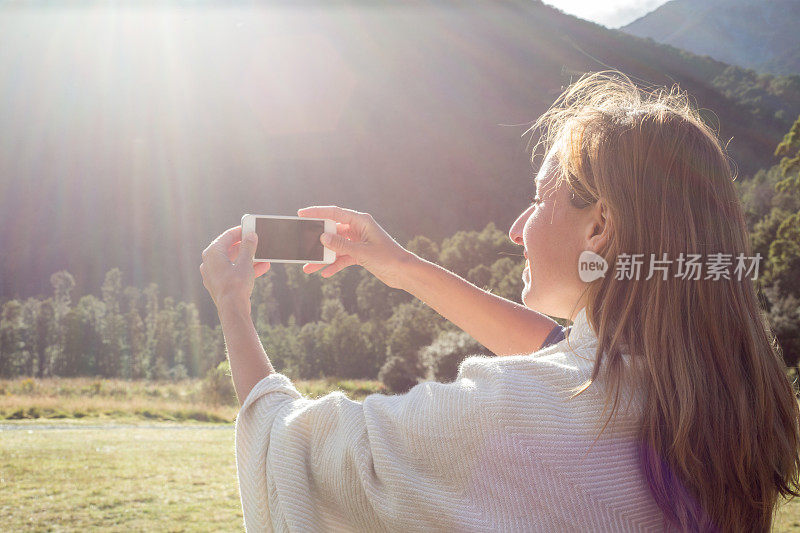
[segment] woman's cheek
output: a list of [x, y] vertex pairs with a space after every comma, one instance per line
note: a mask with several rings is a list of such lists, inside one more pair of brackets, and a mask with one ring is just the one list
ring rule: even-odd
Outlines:
[[546, 268], [549, 261], [549, 247], [546, 241], [546, 236], [540, 235], [542, 233], [532, 228], [530, 232], [526, 248], [528, 252], [528, 259], [527, 264], [531, 274], [538, 273], [544, 268]]
[[536, 273], [539, 282], [554, 283], [571, 271], [573, 265], [566, 265], [567, 259], [572, 249], [558, 232], [553, 224], [543, 224], [545, 220], [538, 220], [536, 225], [532, 226], [530, 234], [529, 257], [531, 274]]

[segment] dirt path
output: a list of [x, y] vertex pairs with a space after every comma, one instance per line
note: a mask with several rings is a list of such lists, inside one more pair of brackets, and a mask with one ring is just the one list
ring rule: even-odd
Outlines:
[[200, 425], [178, 424], [117, 424], [113, 423], [105, 424], [59, 424], [37, 423], [9, 424], [4, 424], [0, 423], [0, 432], [7, 431], [27, 430], [32, 431], [59, 430], [71, 430], [82, 429], [103, 430], [126, 429], [136, 428], [137, 429], [163, 429], [206, 430], [210, 429], [227, 430], [234, 430], [233, 424], [216, 424]]

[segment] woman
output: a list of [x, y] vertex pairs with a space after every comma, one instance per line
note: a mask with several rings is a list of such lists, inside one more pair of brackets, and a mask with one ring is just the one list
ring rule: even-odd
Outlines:
[[[523, 307], [487, 292], [402, 248], [367, 214], [331, 206], [300, 209], [298, 215], [336, 219], [338, 235], [324, 245], [338, 252], [335, 264], [303, 266], [326, 277], [358, 263], [389, 286], [411, 292], [501, 357], [471, 356], [462, 363], [455, 383], [421, 383], [402, 396], [372, 395], [357, 403], [337, 391], [315, 400], [304, 398], [286, 376], [273, 371], [248, 315], [253, 280], [270, 266], [252, 263], [254, 243], [237, 244], [242, 228], [231, 228], [204, 251], [203, 279], [219, 310], [241, 410], [236, 425], [237, 467], [247, 530], [433, 530], [488, 531], [636, 530], [767, 531], [780, 495], [798, 495], [798, 406], [776, 343], [756, 297], [748, 236], [727, 159], [716, 137], [680, 91], [641, 91], [624, 74], [610, 71], [586, 75], [565, 90], [528, 131], [541, 130], [545, 156], [535, 182], [536, 197], [511, 227], [509, 237], [525, 249]], [[574, 321], [566, 332], [546, 315]]]

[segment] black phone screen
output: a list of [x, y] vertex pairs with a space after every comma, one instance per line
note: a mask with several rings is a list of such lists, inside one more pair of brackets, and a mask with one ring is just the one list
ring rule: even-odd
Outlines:
[[255, 259], [322, 261], [324, 258], [324, 248], [319, 239], [324, 230], [324, 221], [315, 220], [278, 219], [256, 217], [255, 223], [258, 241]]

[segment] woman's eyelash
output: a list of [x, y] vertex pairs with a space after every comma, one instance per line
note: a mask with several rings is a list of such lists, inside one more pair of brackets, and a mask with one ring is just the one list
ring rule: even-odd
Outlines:
[[539, 199], [537, 198], [533, 195], [528, 195], [528, 198], [531, 204], [534, 204], [539, 202]]

